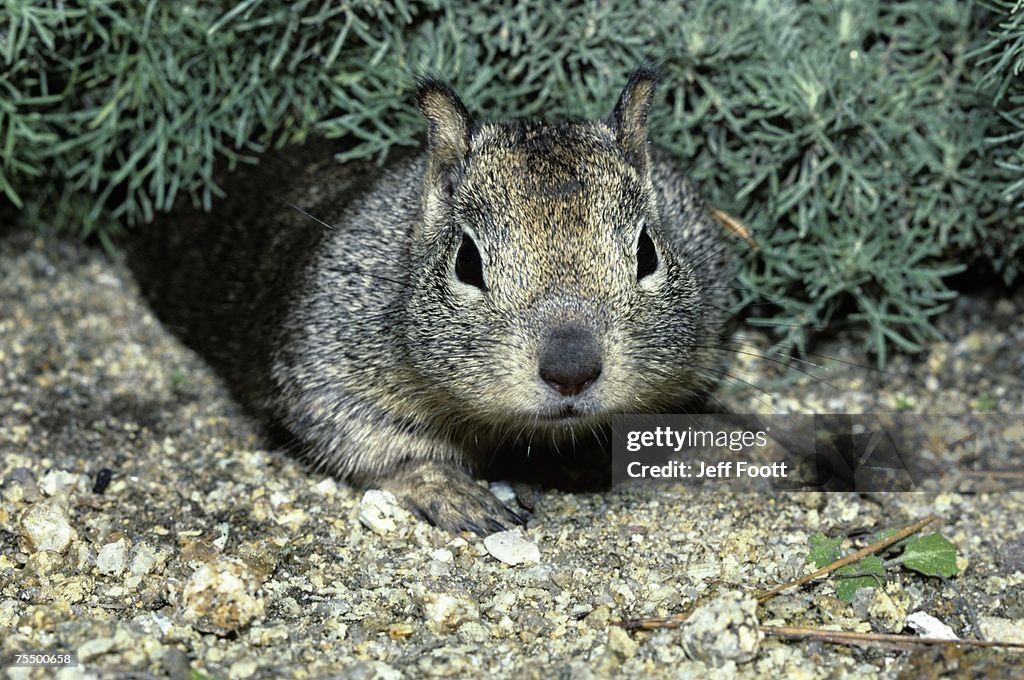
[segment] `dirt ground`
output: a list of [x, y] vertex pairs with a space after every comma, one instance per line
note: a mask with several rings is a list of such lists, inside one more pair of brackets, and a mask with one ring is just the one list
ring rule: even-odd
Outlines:
[[[973, 492], [809, 493], [660, 491], [642, 487], [595, 493], [541, 492], [525, 531], [488, 542], [472, 534], [453, 535], [421, 523], [374, 493], [369, 496], [270, 448], [208, 368], [151, 317], [124, 266], [79, 243], [11, 233], [0, 239], [0, 652], [76, 651], [80, 665], [62, 670], [10, 666], [7, 677], [349, 678], [450, 677], [752, 677], [1009, 677], [1024, 659], [1020, 651], [923, 646], [902, 650], [759, 637], [756, 624], [914, 635], [908, 616], [929, 613], [963, 637], [1024, 641], [1024, 492], [980, 486]], [[945, 337], [917, 356], [896, 355], [882, 373], [842, 333], [815, 347], [813, 375], [741, 354], [718, 398], [734, 412], [809, 412], [1024, 413], [1024, 294], [984, 291], [962, 296], [939, 322]], [[737, 590], [748, 595], [811, 571], [805, 559], [810, 535], [846, 536], [845, 553], [863, 545], [865, 532], [902, 525], [930, 514], [941, 517], [934, 528], [956, 545], [961, 573], [948, 581], [894, 568], [883, 588], [861, 590], [851, 604], [836, 598], [835, 581], [825, 579], [791, 590], [755, 608], [719, 595]], [[665, 616], [709, 603], [726, 603], [707, 629], [628, 632], [617, 623], [638, 617]]]

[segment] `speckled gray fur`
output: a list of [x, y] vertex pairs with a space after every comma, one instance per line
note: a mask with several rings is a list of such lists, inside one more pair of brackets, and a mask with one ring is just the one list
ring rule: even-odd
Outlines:
[[[157, 313], [222, 373], [238, 398], [302, 449], [313, 462], [361, 485], [388, 487], [420, 515], [443, 527], [487, 532], [521, 520], [472, 478], [498, 447], [529, 446], [536, 456], [547, 447], [601, 442], [612, 413], [673, 411], [704, 395], [716, 382], [731, 273], [722, 233], [669, 155], [647, 148], [647, 117], [655, 86], [653, 75], [641, 68], [631, 78], [612, 115], [605, 122], [475, 122], [451, 89], [432, 80], [421, 85], [418, 102], [428, 123], [428, 150], [372, 172], [365, 166], [338, 167], [314, 147], [274, 158], [210, 216], [197, 211], [142, 235], [132, 257], [133, 267]], [[561, 394], [537, 374], [541, 354], [564, 327], [592, 339], [600, 355], [600, 374], [576, 394]], [[475, 286], [460, 279], [454, 266], [465, 236], [480, 251], [482, 280]], [[636, 251], [642, 229], [656, 245], [657, 268], [639, 277]]]

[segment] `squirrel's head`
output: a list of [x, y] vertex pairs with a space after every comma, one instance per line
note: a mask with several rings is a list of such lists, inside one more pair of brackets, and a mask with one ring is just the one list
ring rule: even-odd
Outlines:
[[408, 307], [407, 350], [416, 369], [481, 420], [521, 427], [588, 426], [615, 413], [662, 410], [702, 392], [708, 381], [704, 357], [711, 323], [693, 254], [710, 244], [687, 243], [708, 232], [685, 222], [704, 219], [679, 172], [666, 173], [653, 162], [648, 146], [648, 118], [656, 88], [655, 73], [642, 67], [632, 74], [611, 114], [601, 121], [492, 123], [476, 121], [451, 88], [435, 80], [422, 83], [417, 100], [428, 125], [428, 145], [420, 214], [413, 238], [414, 288]]

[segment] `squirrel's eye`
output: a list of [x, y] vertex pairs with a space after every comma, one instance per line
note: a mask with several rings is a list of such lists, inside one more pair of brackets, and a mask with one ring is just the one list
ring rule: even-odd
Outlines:
[[462, 238], [462, 242], [456, 255], [455, 268], [456, 277], [462, 282], [486, 292], [487, 288], [484, 279], [482, 257], [472, 237], [464, 232]]
[[657, 270], [659, 262], [657, 251], [654, 243], [649, 234], [646, 225], [641, 230], [637, 242], [637, 280], [639, 281], [652, 274]]

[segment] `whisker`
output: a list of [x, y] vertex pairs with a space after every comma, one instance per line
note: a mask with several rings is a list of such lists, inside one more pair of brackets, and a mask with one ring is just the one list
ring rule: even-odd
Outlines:
[[[754, 352], [732, 348], [726, 346], [706, 345], [694, 345], [697, 347], [730, 352], [736, 354], [753, 357], [769, 361], [781, 366], [786, 366], [791, 369], [808, 376], [830, 387], [838, 392], [843, 392], [840, 388], [824, 379], [815, 375], [809, 371], [799, 367], [788, 365], [785, 361], [766, 356]], [[816, 366], [814, 363], [810, 365]]]
[[[892, 376], [892, 372], [879, 368], [874, 365], [862, 364], [855, 362], [844, 360], [834, 356], [826, 355], [802, 350], [801, 354], [827, 360], [876, 373], [879, 373], [886, 376]], [[751, 344], [756, 344], [755, 339], [745, 336], [735, 335], [731, 337], [749, 342]], [[780, 352], [776, 352], [783, 356], [788, 356]]]
[[289, 202], [286, 204], [306, 217], [318, 223], [328, 230], [332, 231], [336, 230], [333, 226], [309, 213], [293, 203]]
[[[408, 265], [408, 263], [398, 258], [391, 252], [379, 247], [378, 244], [372, 243], [360, 238], [364, 235], [360, 232], [350, 231], [346, 234], [350, 239], [349, 243], [370, 251], [414, 276], [417, 272]], [[335, 231], [338, 229], [294, 204], [289, 202], [287, 205], [306, 217], [319, 224], [329, 231]]]
[[[708, 367], [706, 367], [702, 370], [716, 374], [728, 379], [745, 384], [769, 398], [773, 396], [770, 392], [760, 387], [726, 371]], [[766, 402], [762, 402], [766, 407], [771, 408]]]

